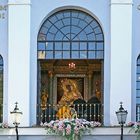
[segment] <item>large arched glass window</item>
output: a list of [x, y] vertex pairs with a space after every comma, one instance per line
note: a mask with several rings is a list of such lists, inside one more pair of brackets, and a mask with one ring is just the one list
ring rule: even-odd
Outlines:
[[102, 30], [97, 20], [88, 14], [84, 12], [77, 10], [63, 10], [54, 14], [47, 18], [47, 19], [43, 24], [39, 32], [38, 37], [38, 59], [103, 59], [104, 55], [104, 39]]
[[3, 59], [1, 55], [0, 56], [0, 122], [2, 122], [3, 112]]
[[[77, 84], [77, 89], [81, 95], [82, 99], [86, 101], [90, 100], [95, 93], [95, 91], [99, 91], [99, 102], [101, 103], [98, 107], [102, 104], [103, 100], [103, 95], [101, 81], [103, 81], [103, 71], [104, 49], [104, 38], [102, 29], [100, 25], [96, 19], [87, 13], [79, 10], [71, 9], [65, 9], [67, 10], [62, 10], [55, 13], [50, 16], [45, 20], [40, 29], [38, 35], [37, 45], [38, 59], [38, 89], [37, 104], [38, 102], [37, 111], [37, 124], [44, 121], [57, 118], [56, 113], [57, 115], [58, 110], [54, 107], [54, 109], [52, 106], [61, 103], [60, 101], [63, 95], [63, 89], [61, 89], [62, 85], [62, 81], [65, 79], [74, 80]], [[51, 113], [48, 108], [44, 110], [41, 107], [43, 99], [42, 98], [46, 93], [46, 104], [51, 105]], [[100, 110], [98, 116], [98, 121], [101, 120], [101, 109], [97, 109]], [[71, 67], [71, 64], [74, 64], [75, 68]], [[69, 90], [72, 90], [68, 85]], [[77, 98], [71, 97], [75, 100]], [[95, 120], [95, 116], [93, 120]], [[46, 112], [49, 111], [50, 113]], [[91, 120], [91, 114], [90, 117]]]

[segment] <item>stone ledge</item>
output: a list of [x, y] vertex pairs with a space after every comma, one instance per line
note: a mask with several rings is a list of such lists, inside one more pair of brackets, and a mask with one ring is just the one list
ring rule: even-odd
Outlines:
[[[85, 135], [98, 135], [103, 136], [107, 135], [116, 136], [120, 135], [120, 131], [121, 131], [120, 127], [97, 127], [92, 129], [91, 129], [90, 133], [86, 132], [88, 133], [85, 133]], [[47, 129], [46, 131], [45, 128], [41, 127], [20, 127], [19, 129], [18, 127], [19, 135], [24, 135], [22, 136], [26, 135], [31, 136], [29, 135], [43, 136], [45, 135], [46, 136]], [[15, 128], [11, 127], [13, 128], [0, 128], [0, 136], [5, 135], [16, 135], [15, 130]], [[136, 135], [135, 133], [131, 131], [130, 133], [131, 127], [124, 127], [124, 135], [130, 136], [131, 135]], [[48, 135], [49, 137], [49, 134]]]

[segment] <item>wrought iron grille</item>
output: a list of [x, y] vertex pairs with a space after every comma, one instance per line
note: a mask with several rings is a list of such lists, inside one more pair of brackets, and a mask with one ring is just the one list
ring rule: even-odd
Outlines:
[[[39, 104], [36, 106], [39, 108], [37, 116], [37, 122], [38, 120], [37, 124], [40, 124], [41, 122], [45, 123], [43, 122], [50, 122], [52, 120], [60, 119], [71, 118], [72, 116], [72, 113], [67, 109], [65, 108], [70, 108], [75, 111], [76, 114], [75, 117], [85, 119], [89, 121], [94, 121], [103, 122], [103, 114], [102, 110], [103, 106], [102, 104], [93, 103], [91, 104], [76, 104], [72, 106], [63, 106], [58, 104], [56, 105], [52, 104], [48, 104], [46, 105], [46, 109], [42, 110], [41, 107], [41, 105]], [[71, 116], [69, 116], [70, 114]]]

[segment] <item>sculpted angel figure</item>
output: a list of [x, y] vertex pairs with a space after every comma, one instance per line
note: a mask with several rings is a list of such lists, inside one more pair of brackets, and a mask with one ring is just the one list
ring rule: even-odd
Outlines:
[[43, 91], [41, 95], [41, 109], [44, 110], [46, 109], [47, 103], [48, 95], [46, 91]]

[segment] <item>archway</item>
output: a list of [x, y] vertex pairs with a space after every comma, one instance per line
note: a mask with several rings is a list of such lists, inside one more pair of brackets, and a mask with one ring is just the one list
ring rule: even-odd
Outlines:
[[[102, 29], [100, 25], [96, 19], [87, 13], [79, 10], [69, 9], [65, 10], [62, 10], [55, 13], [48, 17], [42, 25], [39, 32], [38, 37], [38, 95], [37, 99], [38, 105], [37, 113], [39, 114], [37, 119], [38, 121], [42, 120], [41, 115], [43, 111], [45, 116], [50, 112], [46, 112], [48, 102], [51, 106], [51, 110], [53, 117], [57, 108], [53, 105], [60, 104], [64, 94], [64, 88], [62, 88], [63, 84], [65, 83], [66, 90], [71, 91], [70, 84], [75, 83], [78, 92], [77, 93], [78, 97], [71, 93], [72, 97], [68, 96], [63, 99], [63, 103], [72, 105], [76, 99], [81, 98], [86, 102], [92, 101], [92, 97], [96, 96], [101, 103], [103, 103], [103, 71], [104, 49], [104, 38]], [[95, 112], [95, 107], [93, 107], [93, 112]], [[47, 121], [47, 116], [44, 120]], [[81, 109], [84, 110], [84, 108]]]

